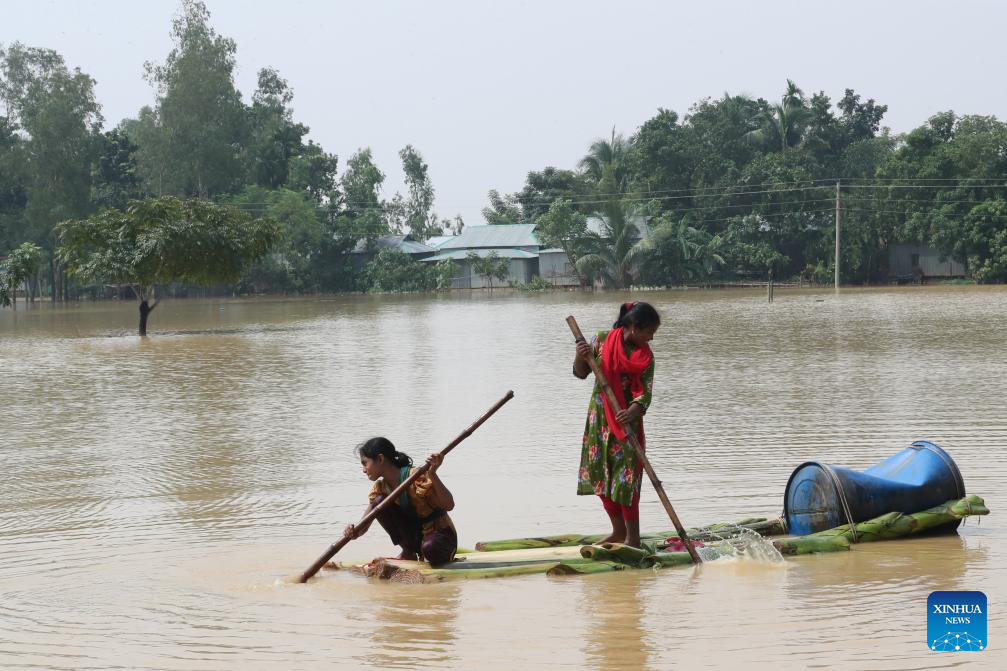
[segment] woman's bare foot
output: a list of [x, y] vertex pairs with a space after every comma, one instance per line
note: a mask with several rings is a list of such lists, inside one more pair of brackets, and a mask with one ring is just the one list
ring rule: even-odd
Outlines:
[[627, 536], [627, 529], [626, 524], [621, 516], [617, 517], [610, 516], [610, 521], [612, 525], [612, 533], [608, 536], [600, 541], [598, 543], [625, 543]]
[[417, 553], [413, 552], [410, 552], [403, 550], [397, 558], [397, 559], [402, 560], [417, 561], [418, 557]]

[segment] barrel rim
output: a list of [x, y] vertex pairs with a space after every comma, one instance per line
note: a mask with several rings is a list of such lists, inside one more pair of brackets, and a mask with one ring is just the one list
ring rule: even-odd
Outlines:
[[958, 493], [957, 498], [963, 498], [966, 494], [963, 478], [953, 458], [945, 450], [934, 443], [926, 440], [917, 440], [910, 446], [924, 448], [936, 454], [941, 458], [945, 465], [954, 477]]
[[[791, 486], [796, 475], [807, 466], [816, 466], [827, 473], [828, 465], [820, 461], [807, 461], [802, 463], [794, 469], [789, 478], [785, 488], [784, 503], [784, 518], [790, 527], [790, 517], [791, 513], [790, 506], [790, 500]], [[834, 489], [836, 485], [834, 478], [828, 478]], [[838, 492], [835, 492], [835, 493], [838, 498]]]

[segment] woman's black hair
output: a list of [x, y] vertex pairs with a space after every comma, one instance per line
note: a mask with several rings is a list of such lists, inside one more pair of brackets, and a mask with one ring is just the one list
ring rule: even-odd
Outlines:
[[386, 437], [374, 437], [358, 445], [356, 449], [357, 453], [361, 456], [365, 456], [371, 459], [375, 459], [379, 456], [383, 456], [397, 467], [413, 466], [413, 461], [409, 456], [401, 452], [397, 451], [393, 444]]
[[643, 329], [660, 326], [661, 321], [660, 316], [654, 307], [648, 303], [642, 302], [628, 302], [621, 305], [618, 320], [613, 324], [613, 328], [632, 326]]

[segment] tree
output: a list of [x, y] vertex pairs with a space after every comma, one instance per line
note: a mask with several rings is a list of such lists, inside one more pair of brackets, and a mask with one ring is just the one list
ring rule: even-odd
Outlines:
[[120, 209], [125, 208], [128, 202], [142, 197], [142, 184], [136, 160], [137, 147], [122, 130], [116, 129], [99, 136], [99, 146], [92, 174], [93, 185], [92, 200], [96, 206]]
[[724, 243], [723, 238], [692, 227], [683, 219], [674, 219], [666, 213], [656, 221], [649, 236], [636, 245], [635, 252], [639, 260], [641, 280], [649, 285], [675, 286], [689, 282], [706, 281], [725, 261], [721, 253]]
[[236, 46], [233, 40], [219, 36], [209, 24], [210, 13], [201, 0], [183, 0], [181, 14], [173, 21], [172, 36], [174, 44], [163, 65], [145, 63], [146, 77], [157, 89], [157, 106], [145, 121], [157, 137], [152, 141], [137, 140], [140, 163], [150, 191], [154, 193], [206, 197], [234, 191], [242, 179], [241, 147], [247, 143], [249, 131], [246, 109], [234, 84]]
[[60, 244], [58, 254], [70, 274], [85, 280], [127, 284], [133, 289], [140, 303], [139, 335], [146, 336], [148, 315], [157, 306], [156, 285], [179, 281], [206, 285], [218, 282], [236, 281], [248, 264], [264, 256], [277, 241], [279, 231], [274, 223], [265, 219], [256, 219], [234, 208], [199, 199], [181, 199], [165, 196], [130, 203], [126, 211], [108, 209], [86, 219], [61, 222], [56, 228]]
[[779, 104], [772, 105], [762, 111], [757, 118], [758, 128], [750, 132], [749, 136], [753, 142], [770, 147], [774, 146], [783, 152], [804, 142], [806, 132], [812, 117], [812, 110], [806, 103], [803, 92], [793, 81], [788, 79], [786, 89]]
[[450, 288], [455, 272], [454, 263], [448, 259], [435, 264], [425, 263], [414, 260], [407, 254], [391, 249], [382, 249], [366, 267], [365, 271], [371, 290], [382, 292], [426, 292]]
[[471, 251], [465, 256], [471, 265], [473, 272], [489, 279], [489, 287], [492, 292], [493, 286], [493, 279], [503, 282], [509, 276], [509, 260], [505, 258], [500, 258], [496, 251], [492, 251], [484, 256], [480, 256], [476, 251]]
[[25, 300], [27, 305], [29, 298], [28, 281], [37, 274], [44, 251], [38, 246], [30, 242], [25, 242], [11, 252], [9, 256], [0, 263], [0, 305], [12, 305], [16, 311], [16, 288], [20, 283], [25, 283]]
[[[585, 247], [585, 242], [588, 236], [586, 216], [576, 211], [570, 201], [565, 199], [560, 199], [552, 202], [547, 212], [538, 217], [536, 221], [536, 231], [543, 244], [547, 247], [554, 247], [563, 249], [576, 273], [576, 263], [581, 255], [586, 252]], [[582, 277], [577, 272], [579, 282]]]
[[320, 146], [310, 141], [299, 155], [291, 157], [288, 166], [288, 175], [287, 188], [296, 191], [305, 191], [318, 203], [328, 200], [339, 200], [336, 193], [338, 158], [335, 154], [325, 153]]
[[294, 96], [286, 80], [273, 68], [262, 68], [258, 74], [258, 87], [253, 96], [252, 106], [249, 110], [250, 130], [244, 158], [247, 171], [246, 180], [253, 184], [275, 189], [287, 183], [291, 159], [306, 150], [302, 140], [309, 130], [307, 126], [293, 121], [293, 115], [290, 104]]
[[571, 170], [563, 170], [552, 167], [547, 167], [540, 171], [532, 171], [527, 174], [524, 188], [514, 196], [520, 205], [524, 218], [530, 222], [536, 222], [538, 217], [547, 212], [552, 204], [561, 198], [573, 201], [582, 199], [590, 193], [590, 186], [582, 176]]
[[647, 218], [644, 208], [635, 203], [625, 200], [612, 200], [596, 213], [602, 221], [603, 234], [593, 238], [594, 248], [592, 252], [580, 256], [575, 265], [578, 273], [590, 280], [601, 279], [609, 286], [616, 288], [629, 287], [634, 281], [639, 257], [642, 248], [637, 246], [641, 236], [636, 222]]
[[[438, 223], [437, 214], [433, 211], [434, 189], [428, 174], [428, 167], [420, 153], [409, 144], [399, 152], [408, 191], [408, 195], [404, 200], [398, 193], [393, 203], [393, 209], [415, 239], [423, 241], [432, 236], [442, 234], [442, 228]], [[397, 230], [402, 226], [394, 226]]]
[[488, 225], [503, 225], [524, 224], [529, 223], [516, 195], [502, 195], [496, 189], [492, 189], [487, 193], [490, 201], [490, 206], [482, 209], [482, 215]]
[[229, 201], [244, 212], [253, 213], [275, 223], [280, 233], [279, 239], [267, 255], [252, 264], [242, 278], [241, 288], [255, 293], [268, 292], [303, 292], [318, 289], [320, 284], [318, 259], [326, 243], [326, 230], [321, 211], [306, 191], [297, 192], [287, 189], [269, 189], [259, 186], [249, 186]]
[[0, 52], [0, 99], [7, 111], [7, 132], [20, 132], [17, 160], [23, 181], [25, 202], [22, 237], [52, 249], [51, 228], [58, 220], [86, 215], [91, 209], [91, 167], [97, 146], [97, 135], [103, 121], [94, 93], [94, 80], [78, 69], [70, 70], [60, 55], [52, 50], [33, 48], [16, 43]]
[[605, 194], [622, 193], [627, 186], [628, 164], [626, 160], [632, 145], [631, 140], [626, 140], [622, 134], [617, 134], [613, 126], [610, 140], [599, 138], [592, 143], [587, 154], [579, 161], [578, 166], [593, 184], [598, 192]]

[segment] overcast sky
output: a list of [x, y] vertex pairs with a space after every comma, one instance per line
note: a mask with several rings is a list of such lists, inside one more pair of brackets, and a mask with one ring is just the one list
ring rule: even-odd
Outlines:
[[[487, 190], [518, 191], [528, 171], [549, 166], [573, 168], [594, 138], [608, 135], [612, 127], [629, 135], [662, 106], [684, 115], [695, 101], [731, 92], [778, 100], [789, 76], [809, 94], [823, 89], [835, 102], [847, 87], [890, 107], [884, 123], [897, 133], [909, 130], [940, 110], [1007, 117], [1007, 92], [1003, 80], [1007, 57], [1002, 34], [1007, 21], [1007, 3], [907, 1], [787, 2], [740, 0], [735, 2], [451, 1], [206, 0], [216, 31], [237, 41], [238, 85], [248, 102], [260, 67], [275, 66], [293, 87], [295, 118], [311, 127], [310, 138], [340, 157], [340, 171], [356, 148], [370, 146], [386, 178], [384, 197], [403, 188], [397, 150], [411, 143], [426, 157], [437, 194], [436, 211], [444, 218], [461, 213], [468, 225], [481, 224]], [[144, 61], [162, 62], [170, 49], [170, 23], [180, 4], [175, 0], [6, 0], [2, 5], [0, 40], [54, 49], [94, 78], [108, 129], [153, 101], [153, 91], [142, 78]]]

